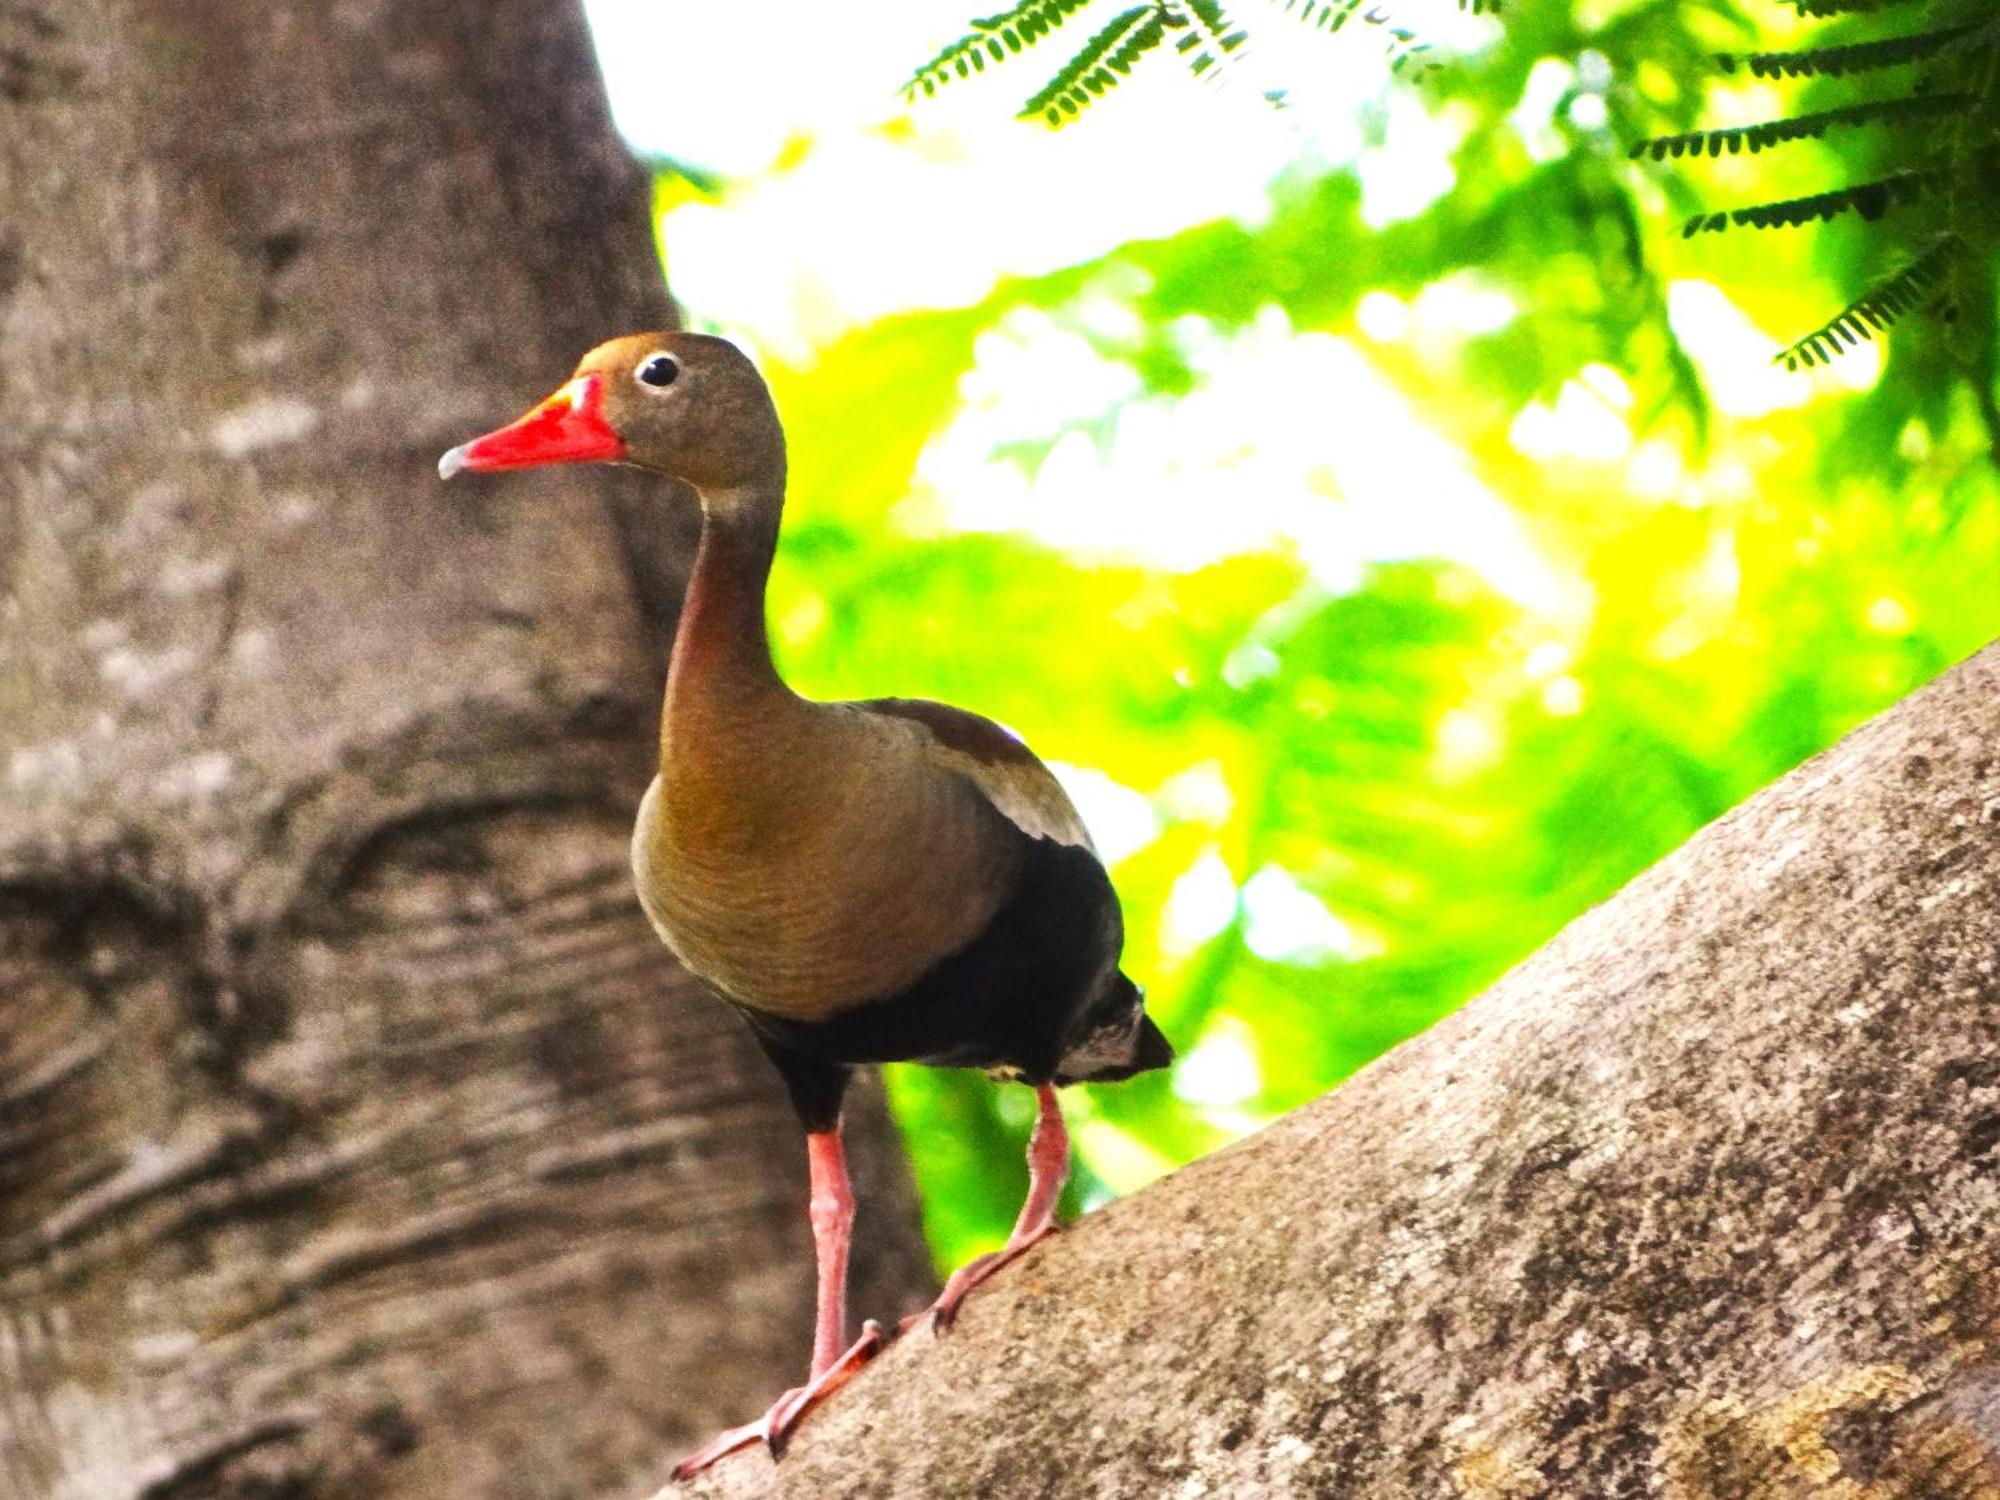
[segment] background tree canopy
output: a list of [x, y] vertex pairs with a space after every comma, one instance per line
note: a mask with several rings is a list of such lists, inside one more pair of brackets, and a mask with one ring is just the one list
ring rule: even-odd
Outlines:
[[[1338, 37], [1283, 5], [1240, 6], [1219, 30], [1204, 6], [1026, 6], [968, 29], [985, 61], [896, 114], [801, 133], [723, 174], [663, 167], [660, 235], [692, 317], [751, 342], [772, 374], [793, 445], [793, 501], [773, 599], [775, 635], [792, 680], [815, 696], [929, 695], [983, 709], [1059, 763], [1112, 861], [1129, 910], [1129, 964], [1184, 1058], [1171, 1075], [1076, 1094], [1083, 1198], [1127, 1190], [1299, 1104], [1444, 1013], [1693, 831], [2000, 631], [1992, 235], [1996, 24], [1978, 7], [1904, 2], [1533, 1], [1494, 15], [1368, 12]], [[1029, 1096], [965, 1075], [903, 1069], [892, 1075], [941, 1263], [1000, 1239], [1016, 1205]], [[1214, 55], [1200, 76], [1113, 52], [1167, 10]], [[1698, 214], [1833, 194], [1845, 202], [1774, 227], [1682, 234]], [[1032, 162], [1038, 203], [993, 203], [993, 151]], [[1079, 258], [1058, 243], [1066, 214], [1114, 224], [1125, 198], [1130, 226]], [[1864, 78], [1825, 49], [1933, 37]], [[1065, 15], [1043, 39], [1003, 37], [1028, 9]], [[1008, 145], [976, 131], [1040, 99]], [[1043, 223], [1057, 248], [996, 251]], [[1049, 97], [1084, 45], [1125, 26]], [[1048, 152], [1046, 110], [1079, 122]], [[1818, 49], [1807, 69], [1751, 59]]]

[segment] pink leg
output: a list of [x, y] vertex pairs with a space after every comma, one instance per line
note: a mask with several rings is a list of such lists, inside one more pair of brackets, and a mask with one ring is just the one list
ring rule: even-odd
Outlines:
[[809, 1213], [814, 1235], [818, 1273], [817, 1308], [811, 1377], [806, 1385], [785, 1392], [759, 1420], [729, 1430], [675, 1465], [674, 1479], [686, 1480], [727, 1454], [763, 1441], [776, 1456], [793, 1428], [811, 1408], [837, 1391], [874, 1356], [884, 1342], [881, 1328], [871, 1320], [864, 1324], [860, 1338], [845, 1348], [847, 1270], [854, 1208], [838, 1123], [832, 1129], [807, 1136], [811, 1191]]
[[1037, 1085], [1039, 1112], [1028, 1150], [1030, 1181], [1028, 1194], [1006, 1245], [1000, 1250], [974, 1259], [954, 1273], [928, 1312], [906, 1322], [904, 1328], [928, 1315], [937, 1331], [948, 1329], [966, 1295], [1057, 1230], [1056, 1206], [1069, 1172], [1070, 1145], [1054, 1087], [1049, 1084]]
[[839, 1123], [832, 1130], [812, 1133], [807, 1138], [810, 1183], [809, 1218], [814, 1236], [817, 1267], [816, 1323], [811, 1373], [816, 1378], [834, 1366], [846, 1344], [848, 1265], [855, 1205], [846, 1167]]

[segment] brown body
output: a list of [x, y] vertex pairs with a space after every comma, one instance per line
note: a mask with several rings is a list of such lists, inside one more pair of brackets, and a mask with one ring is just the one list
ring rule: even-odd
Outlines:
[[[967, 778], [935, 765], [925, 753], [928, 732], [915, 723], [850, 706], [778, 701], [690, 709], [682, 691], [669, 700], [660, 771], [642, 804], [632, 851], [642, 905], [663, 939], [688, 966], [744, 1007], [794, 1020], [815, 1020], [899, 993], [945, 956], [966, 947], [991, 920], [1020, 870], [1022, 837]], [[706, 737], [725, 733], [731, 750], [718, 750]]]

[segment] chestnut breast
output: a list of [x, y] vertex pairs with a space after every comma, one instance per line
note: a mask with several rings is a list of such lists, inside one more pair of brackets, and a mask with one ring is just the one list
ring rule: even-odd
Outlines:
[[977, 937], [1015, 885], [1026, 839], [972, 782], [933, 762], [922, 726], [847, 704], [793, 702], [781, 717], [705, 744], [699, 723], [670, 723], [660, 771], [646, 795], [635, 831], [633, 858], [641, 902], [660, 936], [690, 970], [742, 1005], [790, 1020], [812, 1020], [897, 994]]

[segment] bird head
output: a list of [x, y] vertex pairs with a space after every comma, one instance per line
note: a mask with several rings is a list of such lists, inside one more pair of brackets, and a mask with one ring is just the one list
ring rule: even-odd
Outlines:
[[603, 343], [585, 355], [568, 382], [515, 421], [449, 451], [439, 460], [439, 475], [447, 480], [462, 470], [488, 471], [587, 461], [625, 463], [684, 480], [703, 493], [721, 493], [782, 479], [784, 464], [783, 434], [766, 384], [746, 355], [725, 339], [694, 333], [660, 332], [629, 335]]

